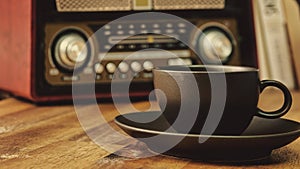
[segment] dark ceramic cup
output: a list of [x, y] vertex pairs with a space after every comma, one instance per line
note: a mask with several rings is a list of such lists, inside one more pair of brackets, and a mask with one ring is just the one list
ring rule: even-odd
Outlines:
[[[289, 110], [292, 104], [292, 98], [288, 89], [280, 82], [272, 80], [268, 80], [260, 81], [257, 69], [249, 67], [231, 66], [212, 66], [196, 65], [194, 66], [172, 66], [160, 67], [153, 70], [154, 76], [154, 85], [158, 102], [162, 110], [162, 114], [176, 131], [186, 133], [224, 135], [237, 135], [242, 133], [250, 123], [254, 116], [266, 118], [278, 118], [286, 114]], [[272, 112], [266, 112], [257, 108], [260, 93], [268, 86], [276, 87], [281, 90], [284, 96], [284, 105], [279, 109]]]

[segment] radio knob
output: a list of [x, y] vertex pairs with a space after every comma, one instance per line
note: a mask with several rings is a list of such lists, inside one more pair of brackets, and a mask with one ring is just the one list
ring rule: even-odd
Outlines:
[[137, 73], [142, 71], [142, 65], [138, 62], [134, 61], [136, 62], [132, 62], [131, 65], [131, 69], [135, 72]]
[[98, 63], [96, 63], [94, 67], [96, 73], [98, 74], [102, 74], [104, 71], [104, 66], [102, 64]]
[[127, 73], [129, 70], [129, 65], [125, 62], [121, 62], [118, 67], [119, 71], [122, 73]]
[[114, 63], [109, 63], [106, 65], [106, 69], [108, 73], [112, 74], [116, 71], [117, 67]]
[[76, 65], [77, 63], [78, 65], [76, 66], [81, 66], [87, 60], [88, 56], [88, 49], [86, 44], [86, 40], [80, 35], [75, 33], [71, 33], [63, 36], [57, 41], [55, 48], [55, 58], [58, 64], [64, 68], [68, 69], [69, 70], [73, 70]]
[[223, 61], [221, 62], [226, 62], [229, 58], [233, 52], [233, 48], [234, 48], [232, 41], [228, 35], [224, 32], [218, 29], [215, 29], [211, 28], [213, 29], [208, 29], [204, 31], [202, 35], [200, 37], [198, 43], [198, 48], [200, 53], [206, 58], [203, 59], [208, 59], [208, 62], [215, 62], [219, 60]]
[[154, 67], [153, 63], [150, 61], [145, 61], [143, 65], [144, 69], [149, 72], [152, 71], [152, 70]]

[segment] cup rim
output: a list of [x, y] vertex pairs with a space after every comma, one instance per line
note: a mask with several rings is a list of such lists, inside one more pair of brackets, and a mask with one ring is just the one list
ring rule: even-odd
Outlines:
[[[259, 72], [259, 70], [257, 68], [245, 66], [238, 66], [220, 65], [176, 65], [172, 66], [163, 66], [157, 67], [152, 70], [160, 72], [177, 73], [182, 73], [201, 74], [208, 74], [206, 73], [221, 74], [236, 73]], [[194, 68], [199, 68], [214, 69], [218, 69], [216, 70], [190, 70]], [[188, 70], [182, 70], [183, 68]]]

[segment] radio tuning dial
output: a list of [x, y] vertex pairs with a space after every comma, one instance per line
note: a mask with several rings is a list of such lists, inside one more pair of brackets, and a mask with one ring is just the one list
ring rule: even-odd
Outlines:
[[82, 66], [86, 61], [88, 57], [88, 49], [86, 41], [81, 35], [74, 33], [69, 33], [59, 38], [59, 39], [56, 44], [55, 49], [55, 58], [58, 64], [62, 67], [69, 70], [73, 70], [75, 66]]
[[234, 48], [234, 46], [232, 40], [227, 33], [219, 29], [213, 28], [209, 28], [205, 30], [204, 29], [203, 33], [198, 40], [198, 49], [203, 58], [209, 62], [215, 62], [221, 60], [222, 63], [228, 61], [233, 52]]

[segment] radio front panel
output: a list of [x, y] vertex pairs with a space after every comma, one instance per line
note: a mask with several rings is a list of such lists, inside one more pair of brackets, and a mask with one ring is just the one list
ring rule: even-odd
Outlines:
[[[152, 69], [159, 66], [173, 65], [214, 64], [221, 60], [222, 64], [256, 66], [256, 59], [251, 5], [251, 1], [243, 2], [233, 0], [207, 1], [192, 1], [187, 3], [183, 0], [169, 5], [172, 9], [167, 7], [171, 1], [161, 1], [151, 0], [144, 3], [138, 1], [117, 1], [111, 0], [110, 3], [99, 0], [80, 1], [72, 0], [48, 0], [46, 1], [35, 1], [36, 10], [35, 31], [35, 54], [32, 58], [37, 65], [33, 68], [35, 89], [38, 96], [52, 96], [65, 95], [72, 96], [72, 83], [94, 83], [97, 94], [110, 96], [110, 85], [113, 80], [120, 83], [130, 81], [133, 93], [138, 93], [142, 95], [152, 90]], [[160, 12], [164, 14], [170, 14], [183, 19], [193, 24], [201, 33], [200, 34], [179, 20], [152, 18], [140, 20], [116, 21], [115, 20], [128, 15], [141, 13], [144, 12]], [[179, 9], [178, 5], [184, 2], [187, 6]], [[117, 5], [112, 5], [117, 2], [121, 2]]]
[[[202, 30], [204, 34], [195, 35], [196, 30], [191, 30], [185, 23], [176, 21], [134, 21], [134, 22], [106, 24], [100, 23], [71, 23], [67, 24], [59, 23], [51, 23], [46, 25], [45, 30], [47, 33], [45, 41], [46, 46], [45, 75], [47, 82], [53, 85], [69, 85], [74, 81], [82, 81], [87, 82], [95, 73], [95, 83], [108, 83], [112, 80], [118, 80], [122, 81], [131, 80], [134, 82], [152, 82], [152, 69], [158, 66], [175, 65], [183, 65], [201, 64], [205, 61], [212, 64], [220, 59], [224, 64], [239, 65], [240, 61], [238, 57], [239, 53], [237, 41], [238, 33], [235, 19], [209, 19], [200, 19], [193, 21], [197, 28]], [[209, 36], [213, 37], [217, 44], [224, 43], [222, 51], [218, 53], [205, 44], [214, 43], [213, 39], [208, 40]], [[72, 74], [75, 68], [80, 69], [77, 74]], [[199, 51], [193, 51], [190, 46]], [[196, 55], [196, 53], [201, 54], [201, 56]], [[190, 42], [186, 45], [184, 42]]]

